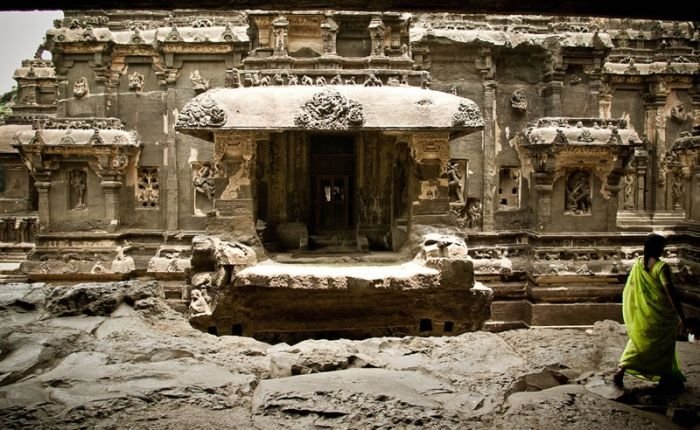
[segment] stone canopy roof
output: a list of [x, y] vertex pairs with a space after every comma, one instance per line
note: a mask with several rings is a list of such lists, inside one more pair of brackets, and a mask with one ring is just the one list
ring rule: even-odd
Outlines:
[[181, 111], [176, 126], [178, 131], [211, 141], [213, 130], [329, 130], [458, 131], [469, 133], [483, 128], [484, 122], [478, 106], [471, 100], [447, 93], [414, 87], [374, 87], [346, 85], [342, 86], [268, 86], [209, 90], [188, 102]]
[[20, 126], [12, 138], [12, 147], [41, 145], [47, 147], [80, 147], [99, 146], [122, 147], [140, 147], [141, 143], [136, 133], [125, 130], [121, 122], [114, 118], [86, 118], [82, 119], [68, 119], [50, 120], [45, 123], [32, 126]]

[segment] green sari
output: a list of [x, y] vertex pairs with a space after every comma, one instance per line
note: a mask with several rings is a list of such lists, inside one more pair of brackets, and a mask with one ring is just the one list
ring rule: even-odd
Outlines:
[[625, 367], [630, 374], [653, 381], [668, 377], [684, 381], [684, 377], [680, 370], [675, 352], [675, 348], [678, 325], [678, 317], [667, 295], [663, 284], [671, 281], [666, 278], [671, 270], [664, 270], [665, 262], [657, 261], [648, 273], [644, 268], [643, 257], [633, 265], [623, 292], [623, 315], [629, 337], [629, 340], [618, 364]]

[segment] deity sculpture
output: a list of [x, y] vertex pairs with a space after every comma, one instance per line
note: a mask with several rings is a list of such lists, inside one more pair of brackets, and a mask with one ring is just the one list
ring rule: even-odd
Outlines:
[[88, 83], [87, 78], [81, 77], [74, 83], [73, 92], [74, 97], [78, 98], [82, 98], [89, 94], [89, 87]]
[[590, 179], [588, 173], [581, 170], [577, 170], [570, 175], [567, 181], [566, 210], [575, 214], [586, 214], [591, 212], [591, 198]]
[[190, 80], [194, 87], [195, 92], [198, 93], [203, 92], [209, 89], [210, 80], [203, 78], [198, 70], [194, 70], [190, 76]]
[[143, 75], [137, 72], [134, 72], [133, 74], [129, 76], [129, 88], [130, 90], [134, 90], [138, 93], [139, 93], [143, 90], [145, 80]]
[[71, 177], [70, 181], [72, 194], [75, 198], [76, 202], [72, 209], [81, 210], [86, 208], [85, 201], [85, 193], [87, 185], [86, 182], [86, 175], [84, 171], [76, 170], [71, 171]]
[[195, 177], [192, 181], [196, 191], [205, 195], [209, 201], [213, 200], [215, 192], [215, 184], [211, 167], [207, 164], [203, 164], [197, 172]]

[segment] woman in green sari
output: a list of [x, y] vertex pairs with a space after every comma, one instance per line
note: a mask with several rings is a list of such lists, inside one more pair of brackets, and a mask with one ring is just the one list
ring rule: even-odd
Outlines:
[[652, 234], [647, 237], [644, 244], [644, 256], [633, 265], [623, 292], [623, 315], [629, 338], [628, 342], [619, 362], [619, 367], [613, 378], [615, 385], [622, 387], [625, 372], [646, 379], [659, 382], [663, 386], [681, 387], [685, 379], [679, 368], [675, 352], [675, 346], [679, 319], [685, 329], [686, 320], [678, 296], [673, 284], [670, 267], [660, 259], [664, 249], [665, 240], [661, 235]]

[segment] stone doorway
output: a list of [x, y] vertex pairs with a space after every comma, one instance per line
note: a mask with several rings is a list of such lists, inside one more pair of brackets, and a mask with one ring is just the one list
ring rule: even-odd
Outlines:
[[322, 236], [353, 236], [355, 223], [355, 136], [342, 134], [319, 134], [310, 136], [310, 164], [309, 168], [310, 188], [311, 216], [309, 230], [311, 234]]

